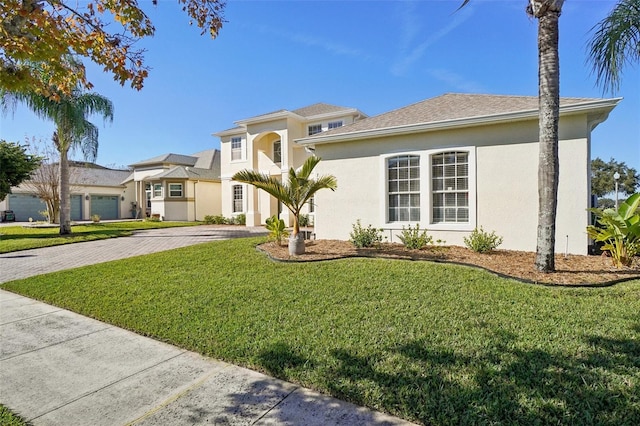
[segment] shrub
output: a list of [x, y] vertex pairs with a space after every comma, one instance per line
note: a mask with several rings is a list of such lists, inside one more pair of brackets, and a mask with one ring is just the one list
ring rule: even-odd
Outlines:
[[204, 218], [204, 223], [207, 224], [226, 224], [227, 220], [224, 216], [220, 215], [206, 215]]
[[153, 214], [145, 220], [152, 222], [160, 222], [160, 214]]
[[306, 227], [310, 225], [310, 221], [309, 216], [308, 214], [301, 214], [299, 217], [299, 226]]
[[469, 237], [464, 237], [464, 243], [467, 248], [478, 253], [487, 253], [497, 248], [503, 241], [503, 237], [496, 235], [495, 231], [488, 233], [481, 227], [473, 230]]
[[419, 250], [424, 248], [429, 244], [433, 244], [433, 238], [427, 234], [427, 229], [421, 231], [418, 223], [414, 229], [409, 225], [407, 229], [403, 226], [402, 233], [398, 237], [402, 242], [404, 246], [408, 249], [412, 249]]
[[275, 240], [280, 246], [283, 238], [288, 236], [284, 220], [279, 218], [275, 215], [266, 219], [266, 229], [270, 231], [269, 239]]
[[350, 242], [354, 244], [358, 248], [362, 248], [371, 247], [380, 243], [382, 239], [381, 229], [373, 228], [372, 225], [368, 225], [368, 227], [364, 228], [362, 226], [359, 218], [353, 226], [353, 230], [350, 234]]
[[604, 243], [600, 250], [609, 252], [616, 267], [627, 266], [631, 266], [634, 256], [640, 254], [640, 214], [638, 211], [640, 204], [640, 193], [636, 193], [631, 196], [620, 205], [617, 211], [614, 209], [603, 209], [593, 208], [588, 210], [594, 213], [597, 219], [597, 226], [591, 225], [587, 227], [587, 233], [594, 241]]
[[240, 225], [245, 225], [246, 223], [246, 215], [243, 213], [239, 214], [234, 218], [233, 224], [234, 223]]
[[99, 223], [101, 218], [100, 215], [96, 214], [92, 214], [94, 215], [91, 215], [91, 219], [93, 223]]

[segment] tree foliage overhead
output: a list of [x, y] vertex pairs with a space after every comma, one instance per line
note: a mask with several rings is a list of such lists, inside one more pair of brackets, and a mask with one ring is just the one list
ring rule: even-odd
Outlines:
[[[87, 58], [99, 65], [123, 86], [127, 81], [135, 89], [141, 89], [150, 68], [144, 64], [144, 49], [135, 46], [138, 41], [154, 34], [155, 29], [150, 19], [139, 6], [137, 0], [90, 0], [86, 3], [67, 0], [3, 0], [0, 4], [0, 88], [12, 92], [32, 91], [42, 95], [56, 99], [60, 92], [67, 94], [79, 86], [88, 89], [92, 87], [83, 66], [78, 67], [69, 57]], [[197, 26], [215, 38], [224, 23], [223, 13], [226, 0], [176, 0]]]
[[608, 16], [598, 23], [594, 28], [595, 32], [589, 43], [589, 60], [593, 67], [593, 71], [596, 75], [598, 85], [602, 86], [605, 91], [616, 92], [619, 88], [624, 66], [636, 62], [640, 62], [640, 0], [620, 0]]
[[612, 157], [607, 163], [598, 157], [591, 162], [591, 181], [592, 193], [598, 197], [602, 197], [610, 193], [614, 192], [615, 186], [614, 174], [617, 172], [621, 175], [618, 181], [618, 188], [620, 193], [629, 196], [635, 193], [640, 187], [640, 174], [633, 168], [628, 166], [623, 162], [615, 161]]
[[0, 140], [0, 201], [4, 200], [7, 194], [11, 194], [11, 187], [20, 185], [24, 181], [28, 180], [32, 172], [37, 169], [41, 161], [40, 157], [29, 155], [24, 147], [16, 143], [8, 142], [4, 140]]

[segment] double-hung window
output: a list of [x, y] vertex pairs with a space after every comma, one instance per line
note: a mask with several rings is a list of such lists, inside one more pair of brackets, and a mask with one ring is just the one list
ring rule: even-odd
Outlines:
[[328, 125], [328, 130], [340, 127], [344, 126], [343, 125], [343, 121], [339, 120], [341, 121], [337, 121], [329, 122]]
[[243, 212], [243, 189], [242, 185], [235, 185], [232, 187], [233, 199], [233, 213], [239, 213]]
[[242, 138], [240, 137], [232, 137], [231, 140], [231, 159], [232, 161], [237, 160], [242, 160], [242, 153], [243, 147]]
[[162, 196], [162, 184], [160, 183], [156, 183], [158, 184], [153, 184], [153, 197], [156, 198], [161, 198]]
[[436, 154], [431, 157], [432, 167], [432, 223], [469, 223], [469, 153], [455, 151]]
[[313, 125], [309, 125], [308, 128], [308, 134], [309, 136], [322, 132], [322, 125], [320, 124], [317, 124]]
[[388, 222], [399, 222], [420, 221], [420, 157], [416, 155], [403, 155], [394, 157], [387, 159]]
[[181, 183], [169, 183], [168, 185], [169, 197], [183, 197], [183, 184]]

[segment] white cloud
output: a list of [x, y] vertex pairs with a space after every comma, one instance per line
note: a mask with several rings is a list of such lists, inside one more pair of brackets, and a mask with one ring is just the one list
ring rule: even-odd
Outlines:
[[410, 38], [415, 38], [417, 31], [414, 18], [415, 13], [412, 14], [413, 5], [410, 3], [405, 7], [400, 26], [402, 28], [401, 39], [403, 45], [400, 52], [400, 57], [392, 66], [391, 71], [393, 74], [399, 76], [404, 74], [411, 66], [422, 58], [428, 48], [442, 39], [459, 26], [463, 24], [473, 13], [473, 6], [467, 6], [450, 16], [453, 17], [447, 25], [428, 37], [422, 42], [409, 49], [411, 42]]
[[487, 90], [480, 84], [472, 80], [470, 80], [460, 75], [445, 69], [428, 69], [427, 71], [428, 75], [452, 88], [456, 91], [471, 93], [487, 93]]

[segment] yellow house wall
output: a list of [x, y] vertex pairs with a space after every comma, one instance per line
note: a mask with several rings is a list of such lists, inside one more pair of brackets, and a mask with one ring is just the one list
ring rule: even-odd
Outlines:
[[[427, 228], [433, 237], [445, 240], [448, 244], [463, 245], [463, 239], [475, 227], [481, 226], [488, 231], [494, 230], [505, 239], [501, 248], [534, 251], [536, 247], [537, 209], [538, 130], [536, 119], [526, 122], [510, 123], [454, 130], [432, 132], [316, 146], [316, 154], [323, 159], [317, 167], [318, 174], [331, 174], [337, 177], [338, 187], [336, 192], [321, 190], [316, 196], [316, 238], [347, 240], [356, 220], [361, 219], [363, 225], [401, 230], [402, 224], [386, 222], [386, 168], [384, 158], [389, 154], [437, 152], [461, 148], [470, 150], [470, 169], [475, 169], [470, 196], [476, 199], [471, 201], [470, 223], [462, 226], [428, 223], [430, 203], [422, 197], [430, 197], [430, 188], [422, 186], [421, 228]], [[560, 169], [559, 199], [557, 217], [556, 252], [586, 254], [588, 241], [585, 230], [589, 220], [586, 210], [589, 206], [589, 143], [586, 115], [565, 117], [561, 118], [559, 147]], [[421, 175], [430, 173], [430, 166], [421, 158]], [[384, 231], [396, 241], [398, 231]], [[430, 184], [430, 179], [426, 176], [422, 183]]]

